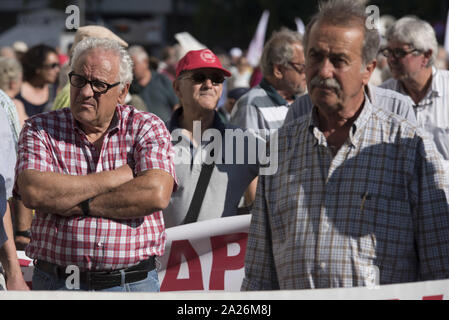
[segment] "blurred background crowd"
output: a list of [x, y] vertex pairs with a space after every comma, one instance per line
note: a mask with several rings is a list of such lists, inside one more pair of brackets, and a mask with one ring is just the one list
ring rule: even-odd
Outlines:
[[[55, 98], [58, 92], [66, 86], [70, 48], [74, 40], [76, 28], [72, 28], [74, 21], [82, 25], [103, 25], [128, 43], [134, 64], [134, 82], [131, 88], [132, 103], [140, 109], [151, 111], [166, 121], [179, 103], [171, 87], [177, 62], [188, 50], [208, 47], [218, 55], [224, 67], [232, 71], [232, 77], [225, 82], [222, 98], [218, 105], [224, 119], [228, 118], [234, 102], [250, 88], [258, 84], [262, 78], [258, 64], [263, 45], [273, 31], [284, 27], [301, 32], [318, 5], [316, 0], [295, 1], [243, 0], [218, 1], [154, 0], [149, 1], [129, 0], [125, 2], [114, 0], [98, 0], [58, 1], [50, 0], [20, 1], [2, 0], [0, 6], [0, 88], [15, 101], [21, 124], [28, 117], [43, 111], [54, 109]], [[416, 1], [393, 1], [375, 0], [368, 3], [379, 7], [380, 12], [379, 27], [382, 32], [397, 19], [404, 15], [415, 15], [427, 21], [434, 27], [440, 46], [438, 68], [446, 69], [448, 65], [448, 54], [445, 48], [446, 22], [449, 4], [446, 0]], [[378, 66], [370, 81], [377, 86], [390, 76], [385, 57], [379, 55]], [[74, 4], [79, 13], [79, 21], [74, 20], [73, 11], [67, 10]], [[57, 102], [57, 107], [65, 107], [64, 102]], [[148, 89], [147, 82], [152, 82], [153, 88]]]

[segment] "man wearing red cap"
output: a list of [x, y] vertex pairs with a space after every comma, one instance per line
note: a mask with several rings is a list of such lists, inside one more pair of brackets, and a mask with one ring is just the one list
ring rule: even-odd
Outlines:
[[[207, 48], [188, 52], [178, 63], [175, 80], [173, 86], [181, 106], [174, 113], [167, 126], [171, 133], [176, 156], [185, 155], [181, 160], [175, 158], [175, 170], [180, 182], [178, 191], [173, 195], [167, 208], [163, 211], [166, 227], [170, 227], [185, 223], [239, 214], [238, 206], [249, 184], [258, 175], [258, 165], [245, 163], [236, 165], [225, 160], [226, 130], [236, 128], [223, 123], [215, 109], [222, 93], [222, 84], [226, 77], [230, 77], [230, 72], [223, 68], [217, 56]], [[215, 158], [207, 164], [204, 159], [205, 155]], [[247, 156], [247, 150], [238, 150], [234, 155], [239, 156], [241, 151]], [[210, 136], [215, 137], [211, 142]], [[221, 146], [216, 149], [217, 143]]]

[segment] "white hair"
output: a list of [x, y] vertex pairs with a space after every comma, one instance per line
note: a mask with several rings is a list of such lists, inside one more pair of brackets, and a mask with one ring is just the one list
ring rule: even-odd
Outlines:
[[95, 49], [101, 49], [115, 53], [119, 58], [119, 75], [118, 75], [120, 83], [120, 90], [127, 84], [131, 84], [133, 77], [133, 63], [128, 53], [117, 41], [109, 39], [103, 38], [89, 38], [84, 39], [78, 43], [74, 49], [73, 53], [73, 57], [71, 63], [72, 71], [74, 66], [82, 54]]
[[396, 41], [408, 44], [414, 48], [424, 52], [432, 49], [432, 55], [429, 60], [428, 67], [434, 65], [438, 51], [438, 44], [433, 27], [428, 23], [416, 17], [408, 16], [396, 21], [386, 33], [386, 37], [388, 41]]
[[142, 62], [142, 61], [150, 59], [146, 51], [142, 46], [138, 45], [132, 45], [128, 50], [128, 52], [131, 57], [135, 57], [138, 60]]

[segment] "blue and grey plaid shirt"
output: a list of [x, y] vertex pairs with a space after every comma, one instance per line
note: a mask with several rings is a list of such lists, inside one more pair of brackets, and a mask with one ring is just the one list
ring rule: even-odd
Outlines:
[[448, 180], [432, 140], [422, 131], [403, 118], [373, 106], [366, 98], [364, 108], [353, 125], [346, 143], [333, 156], [324, 136], [317, 126], [315, 106], [308, 116], [297, 119], [279, 130], [279, 168], [274, 176], [260, 176], [249, 234], [245, 265], [245, 277], [241, 290], [297, 289], [363, 286], [373, 282], [372, 276], [373, 268], [377, 270], [377, 284], [385, 284], [449, 278], [449, 229]]

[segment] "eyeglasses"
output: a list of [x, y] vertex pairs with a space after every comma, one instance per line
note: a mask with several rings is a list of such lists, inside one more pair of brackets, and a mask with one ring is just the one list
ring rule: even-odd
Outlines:
[[120, 82], [117, 82], [113, 84], [109, 84], [98, 80], [93, 80], [91, 81], [80, 75], [76, 74], [73, 71], [68, 74], [71, 85], [72, 85], [77, 88], [82, 88], [88, 83], [89, 83], [94, 93], [103, 94], [107, 92], [110, 89], [120, 84]]
[[41, 66], [46, 69], [53, 69], [57, 67], [58, 67], [59, 69], [60, 65], [59, 63], [54, 63], [50, 64]]
[[189, 79], [198, 84], [203, 83], [208, 79], [210, 79], [213, 85], [217, 85], [222, 84], [225, 80], [224, 76], [222, 74], [218, 73], [211, 73], [207, 74], [203, 72], [195, 72], [185, 78]]
[[300, 74], [303, 74], [305, 71], [305, 64], [301, 63], [289, 62], [288, 63], [294, 70]]
[[385, 48], [381, 50], [379, 52], [387, 58], [389, 58], [392, 54], [394, 58], [399, 59], [400, 59], [411, 53], [417, 52], [421, 52], [421, 51], [417, 49], [413, 49], [408, 51], [401, 49], [395, 49]]

